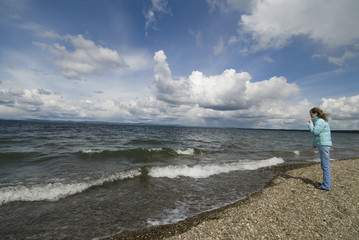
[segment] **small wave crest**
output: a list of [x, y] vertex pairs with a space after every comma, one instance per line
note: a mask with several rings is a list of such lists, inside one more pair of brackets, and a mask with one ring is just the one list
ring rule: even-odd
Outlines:
[[114, 156], [119, 156], [117, 157], [124, 156], [131, 156], [129, 157], [138, 156], [147, 157], [156, 155], [157, 157], [159, 154], [171, 156], [176, 155], [192, 155], [199, 154], [202, 152], [198, 149], [191, 148], [183, 149], [175, 149], [164, 147], [155, 147], [153, 148], [138, 148], [132, 149], [118, 150], [114, 150], [90, 149], [86, 149], [79, 151], [85, 156], [99, 157]]
[[195, 149], [191, 148], [187, 148], [189, 149], [185, 149], [183, 150], [181, 149], [175, 150], [176, 153], [180, 155], [194, 155], [195, 153]]
[[122, 180], [135, 177], [141, 175], [141, 169], [133, 169], [126, 171], [117, 173], [95, 180], [86, 182], [68, 183], [64, 183], [58, 182], [46, 184], [41, 184], [30, 186], [19, 185], [0, 188], [0, 205], [10, 202], [17, 201], [42, 201], [40, 200], [56, 201], [67, 196], [82, 192], [90, 187], [102, 185], [107, 182], [112, 182], [118, 180]]
[[88, 154], [101, 153], [105, 150], [95, 149], [85, 149], [80, 151], [83, 152], [81, 153]]
[[260, 168], [272, 166], [284, 163], [284, 159], [275, 157], [270, 159], [255, 161], [241, 161], [230, 163], [217, 164], [197, 165], [192, 166], [182, 165], [173, 165], [162, 167], [153, 167], [149, 169], [149, 176], [160, 178], [158, 177], [176, 178], [181, 176], [195, 178], [206, 178], [213, 175], [235, 171], [242, 170], [255, 170]]

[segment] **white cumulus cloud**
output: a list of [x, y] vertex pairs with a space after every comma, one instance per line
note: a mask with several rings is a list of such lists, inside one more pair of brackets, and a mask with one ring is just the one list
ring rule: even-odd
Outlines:
[[327, 111], [331, 115], [334, 120], [346, 120], [359, 119], [359, 95], [354, 95], [356, 96], [346, 97], [341, 97], [336, 99], [334, 98], [326, 98], [322, 99], [322, 103], [321, 107]]
[[218, 110], [231, 110], [246, 109], [260, 104], [265, 101], [287, 100], [300, 93], [299, 87], [293, 83], [288, 83], [284, 77], [273, 77], [267, 80], [256, 82], [251, 82], [251, 77], [249, 73], [245, 72], [238, 73], [233, 69], [227, 69], [221, 75], [209, 76], [205, 76], [202, 72], [194, 71], [187, 79], [183, 78], [178, 80], [173, 80], [170, 69], [166, 60], [166, 54], [161, 50], [155, 53], [154, 59], [155, 63], [154, 76], [154, 81], [152, 87], [155, 96], [160, 100], [175, 104], [194, 105], [198, 104], [200, 107]]
[[74, 50], [69, 50], [66, 46], [59, 43], [56, 43], [52, 45], [36, 42], [34, 44], [41, 47], [52, 55], [52, 62], [55, 66], [59, 67], [62, 75], [68, 78], [79, 78], [81, 74], [91, 74], [107, 68], [121, 68], [128, 67], [117, 51], [97, 45], [91, 40], [85, 38], [81, 35], [67, 35], [61, 38], [66, 41]]
[[359, 95], [355, 95], [350, 97], [328, 98], [323, 98], [322, 103], [320, 107], [327, 113], [329, 114], [330, 123], [333, 129], [359, 130]]
[[263, 1], [256, 1], [256, 5], [251, 14], [241, 16], [240, 26], [242, 30], [251, 35], [255, 43], [252, 50], [259, 50], [273, 48], [277, 49], [286, 46], [293, 36], [304, 35], [315, 41], [320, 41], [330, 47], [349, 46], [358, 43], [359, 35], [359, 31], [357, 31], [357, 24], [359, 21], [358, 9], [359, 11], [359, 1], [355, 0], [344, 0], [340, 1], [334, 0], [319, 0], [315, 1], [309, 0], [293, 0], [289, 1], [277, 0], [265, 0]]

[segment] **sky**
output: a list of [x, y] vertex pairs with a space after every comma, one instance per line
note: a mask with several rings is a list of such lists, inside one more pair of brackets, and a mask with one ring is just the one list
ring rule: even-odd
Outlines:
[[29, 119], [114, 122], [121, 123], [177, 124], [187, 126], [287, 129], [306, 129], [311, 107], [320, 107], [330, 116], [329, 122], [333, 130], [359, 130], [359, 31], [357, 25], [359, 21], [359, 1], [351, 0], [171, 0], [0, 0], [0, 119]]

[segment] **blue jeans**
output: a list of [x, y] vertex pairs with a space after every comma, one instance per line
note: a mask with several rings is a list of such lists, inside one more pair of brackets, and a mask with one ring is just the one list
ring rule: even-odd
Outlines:
[[323, 182], [321, 186], [321, 188], [328, 190], [330, 190], [332, 187], [331, 177], [330, 158], [330, 147], [328, 146], [319, 146], [318, 148], [320, 155], [321, 163], [321, 167], [323, 171]]

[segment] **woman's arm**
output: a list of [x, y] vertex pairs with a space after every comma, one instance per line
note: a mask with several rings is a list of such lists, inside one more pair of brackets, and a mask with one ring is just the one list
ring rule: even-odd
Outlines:
[[319, 135], [321, 133], [325, 126], [325, 121], [322, 119], [318, 119], [316, 122], [315, 126], [312, 121], [308, 126], [310, 130], [314, 135]]

